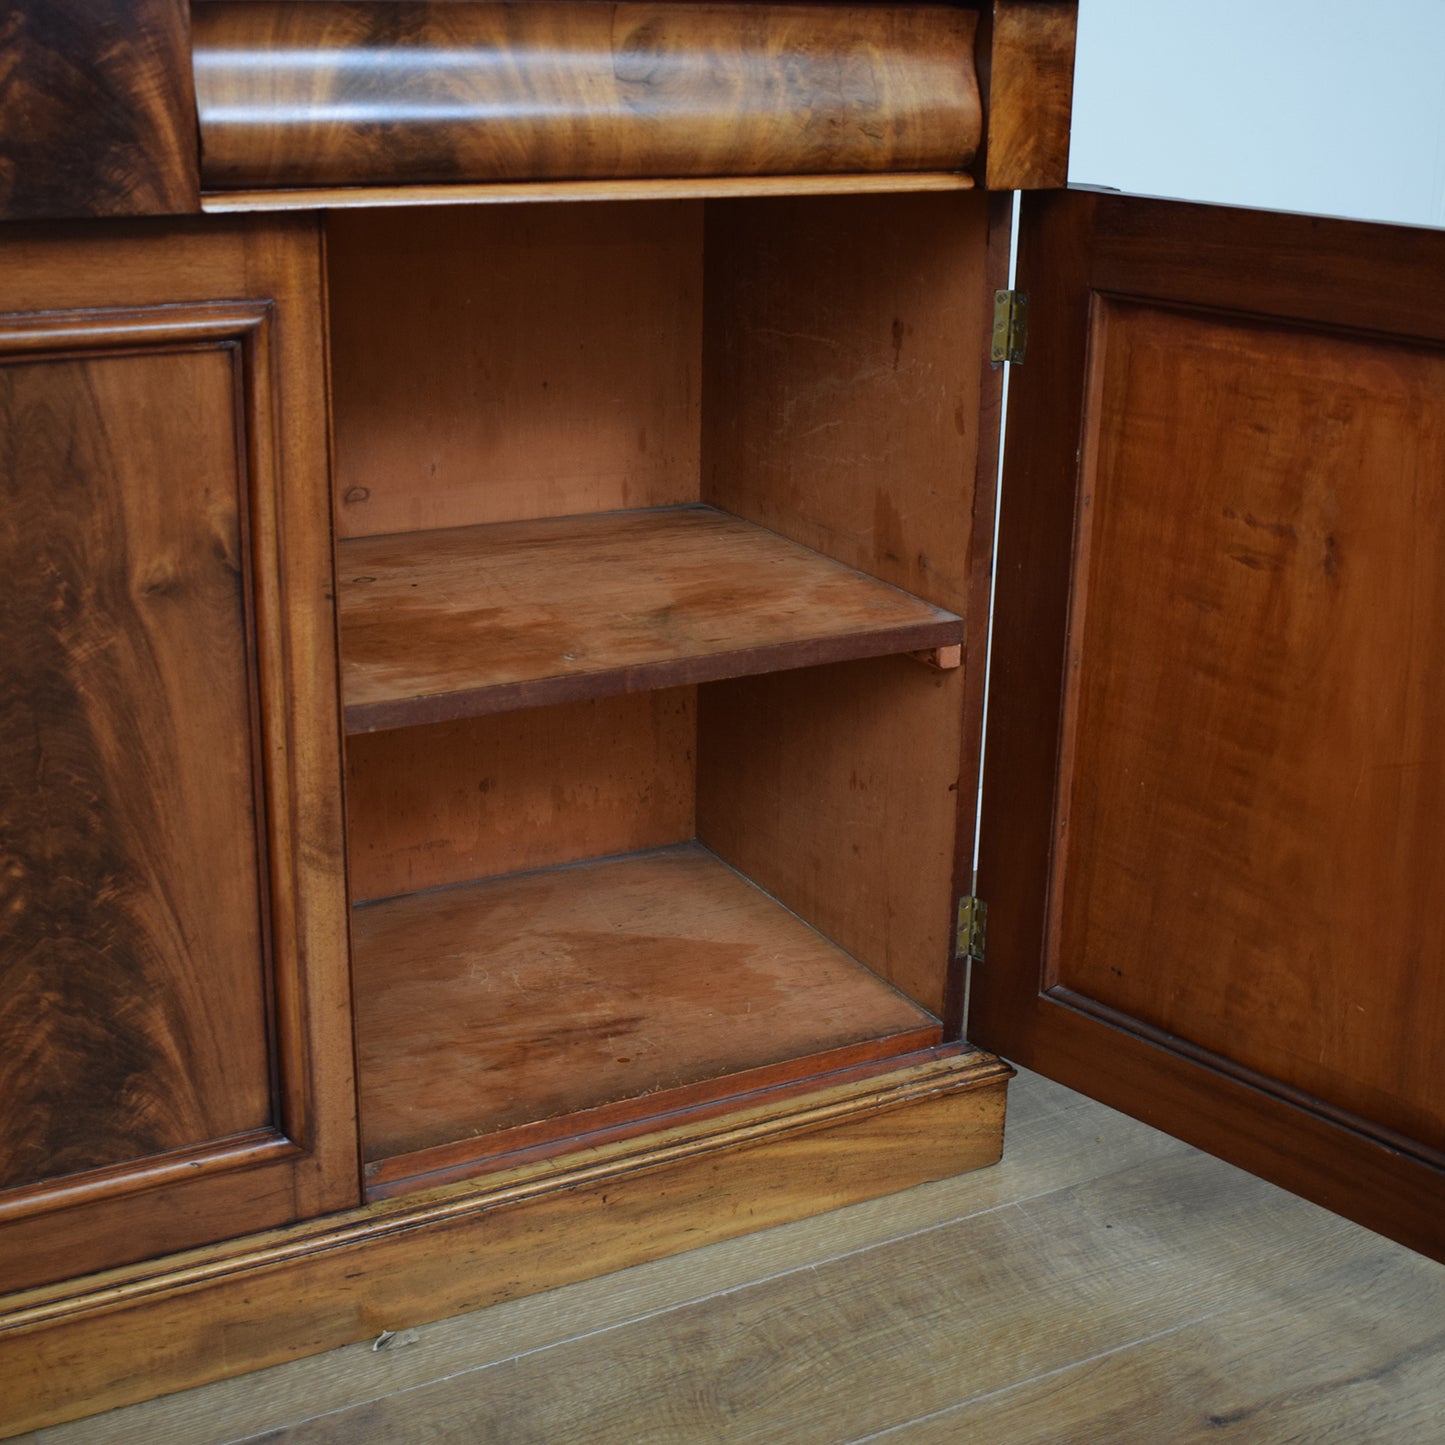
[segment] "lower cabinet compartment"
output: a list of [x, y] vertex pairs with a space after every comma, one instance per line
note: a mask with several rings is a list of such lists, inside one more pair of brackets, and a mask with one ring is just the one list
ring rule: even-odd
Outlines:
[[[362, 1145], [368, 1199], [431, 1187], [770, 1100], [777, 1101], [941, 1056], [957, 796], [957, 750], [911, 757], [904, 742], [929, 712], [943, 725], [955, 715], [951, 673], [932, 673], [910, 659], [890, 657], [351, 738], [351, 836], [358, 897], [352, 927]], [[876, 784], [906, 759], [913, 791]], [[872, 727], [858, 725], [857, 703], [870, 697], [883, 719]], [[920, 880], [934, 926], [917, 917]], [[820, 759], [823, 773], [810, 775], [801, 753]]]

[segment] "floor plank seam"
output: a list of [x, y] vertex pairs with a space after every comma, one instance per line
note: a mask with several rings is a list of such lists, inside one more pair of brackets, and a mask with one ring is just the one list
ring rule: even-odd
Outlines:
[[[366, 1406], [500, 1367], [684, 1310], [787, 1279], [956, 1225], [1011, 1209], [1074, 1187], [1075, 1181], [952, 1216], [944, 1220], [773, 1273], [637, 1314], [605, 1325], [509, 1355], [404, 1386], [390, 1388], [296, 1420], [281, 1428], [292, 1429]], [[218, 1445], [242, 1445], [274, 1434], [275, 1426], [264, 1430], [226, 1439]]]
[[1060, 1375], [1135, 1348], [1147, 1345], [1208, 1321], [1227, 1311], [1219, 1309], [1176, 1324], [1165, 1329], [1131, 1340], [1039, 1373], [978, 1394], [925, 1414], [907, 1419], [861, 1437], [850, 1438], [845, 1445], [866, 1445], [917, 1425], [946, 1417], [965, 1408]]

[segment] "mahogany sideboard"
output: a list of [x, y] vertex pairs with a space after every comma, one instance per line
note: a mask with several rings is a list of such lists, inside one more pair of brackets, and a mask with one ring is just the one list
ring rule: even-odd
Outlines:
[[[1445, 1255], [1445, 1029], [1428, 738], [1445, 715], [1435, 537], [1441, 526], [1441, 237], [1064, 193], [1074, 6], [1039, 0], [968, 6], [328, 0], [30, 0], [0, 9], [10, 64], [0, 80], [0, 624], [7, 666], [0, 740], [0, 1099], [0, 1424], [11, 1433], [254, 1368], [991, 1163], [1001, 1150], [1008, 1056], [1053, 1074], [1427, 1251]], [[997, 559], [994, 534], [1003, 361], [1016, 365]], [[995, 631], [978, 884], [972, 874], [990, 619]], [[1026, 189], [1017, 287], [1006, 289], [1014, 189]]]

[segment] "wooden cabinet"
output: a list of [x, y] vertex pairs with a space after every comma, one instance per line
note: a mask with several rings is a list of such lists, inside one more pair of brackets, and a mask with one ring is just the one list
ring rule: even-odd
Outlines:
[[[954, 922], [973, 837], [969, 740], [981, 679], [962, 655], [982, 645], [974, 489], [995, 455], [982, 425], [1001, 380], [987, 365], [991, 199], [960, 183], [921, 194], [361, 210], [14, 233], [5, 238], [17, 323], [46, 339], [20, 434], [50, 463], [15, 455], [8, 484], [33, 498], [12, 596], [20, 617], [49, 618], [98, 569], [114, 605], [70, 605], [75, 621], [135, 655], [105, 700], [132, 728], [119, 742], [37, 680], [23, 691], [47, 733], [7, 769], [46, 787], [13, 811], [53, 848], [48, 811], [74, 787], [43, 772], [53, 733], [132, 810], [73, 830], [142, 843], [119, 914], [161, 919], [129, 949], [109, 936], [68, 974], [62, 926], [105, 927], [94, 903], [36, 921], [32, 987], [90, 1032], [37, 1036], [26, 996], [10, 1012], [17, 1121], [50, 1121], [52, 1078], [129, 1036], [116, 1001], [156, 997], [151, 1093], [190, 1110], [174, 1132], [140, 1134], [88, 1071], [68, 1074], [102, 1155], [34, 1151], [58, 1182], [9, 1258], [35, 1268], [10, 1296], [10, 1359], [83, 1358], [77, 1371], [34, 1370], [17, 1425], [152, 1393], [763, 1226], [993, 1161], [1000, 1150], [1007, 1065], [963, 1041]], [[94, 632], [65, 632], [57, 676], [85, 686]], [[121, 1165], [125, 1193], [81, 1216], [61, 1196], [95, 1189]], [[218, 1328], [252, 1341], [221, 1367], [207, 1345]], [[345, 801], [351, 911], [348, 983], [340, 814]], [[198, 1198], [211, 1139], [233, 1167]], [[138, 1349], [152, 1359], [143, 1383], [125, 1365]], [[95, 1252], [72, 1253], [73, 1216]]]
[[[92, 165], [1, 194], [0, 397], [3, 401], [4, 899], [0, 1371], [26, 1381], [2, 1423], [14, 1431], [392, 1330], [991, 1162], [1000, 1151], [1007, 1066], [974, 1038], [1435, 1253], [1445, 1192], [1429, 740], [1441, 709], [1434, 657], [1439, 238], [1108, 198], [1029, 197], [1019, 255], [1033, 333], [1015, 382], [993, 597], [1000, 372], [994, 291], [1006, 283], [1010, 198], [976, 188], [1062, 184], [1073, 9], [1041, 0], [969, 8], [616, 5], [604, 47], [595, 6], [196, 3], [191, 21], [201, 153], [140, 147], [178, 186], [141, 194], [153, 219], [32, 228], [18, 218], [110, 212]], [[119, 66], [153, 107], [157, 91], [112, 35], [69, 47], [83, 76]], [[996, 628], [980, 866], [971, 876], [990, 609]], [[153, 0], [145, 25], [180, 36], [187, 7]], [[993, 906], [986, 962], [968, 905], [976, 890]], [[207, 215], [160, 219], [204, 180]], [[160, 110], [188, 115], [190, 67]]]
[[[1004, 211], [962, 171], [980, 139], [972, 12], [620, 6], [613, 27], [620, 115], [605, 123], [562, 84], [574, 121], [540, 129], [516, 160], [495, 125], [447, 130], [426, 159], [341, 122], [321, 139], [358, 171], [297, 172], [321, 140], [240, 139], [262, 171], [219, 161], [246, 106], [289, 114], [264, 81], [326, 53], [293, 25], [407, 20], [362, 72], [391, 59], [423, 11], [433, 57], [454, 24], [501, 24], [522, 57], [530, 24], [597, 21], [589, 7], [213, 6], [193, 17], [204, 178], [280, 189], [208, 194], [213, 215], [4, 233], [8, 450], [6, 650], [17, 655], [5, 760], [20, 920], [4, 1019], [10, 1170], [0, 1207], [7, 1275], [0, 1357], [28, 1382], [4, 1421], [13, 1430], [281, 1359], [993, 1162], [1001, 1147], [1007, 1065], [964, 1041], [956, 911], [970, 874], [999, 374], [985, 360]], [[400, 66], [377, 105], [427, 110], [432, 71]], [[230, 23], [264, 27], [239, 78]], [[774, 54], [797, 54], [790, 90], [773, 86]], [[716, 59], [750, 98], [711, 92]], [[297, 191], [341, 178], [387, 190]], [[509, 57], [493, 35], [456, 51]], [[671, 175], [696, 138], [699, 174]]]

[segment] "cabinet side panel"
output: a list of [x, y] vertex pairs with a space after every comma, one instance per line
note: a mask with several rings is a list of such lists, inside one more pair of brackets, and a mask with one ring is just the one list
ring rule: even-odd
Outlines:
[[702, 841], [855, 957], [928, 1009], [941, 1014], [951, 939], [951, 914], [964, 678], [961, 670], [933, 672], [906, 658], [886, 658], [707, 685], [699, 690], [698, 832]]
[[199, 148], [190, 55], [189, 7], [185, 0], [11, 0], [0, 13], [0, 116], [0, 218], [12, 220], [184, 213], [199, 210]]
[[986, 364], [991, 298], [986, 292], [989, 197], [968, 194], [713, 202], [708, 206], [703, 500], [773, 529], [962, 615], [967, 610], [972, 510], [982, 373]]
[[446, 208], [332, 214], [327, 223], [332, 345], [336, 515], [339, 535], [350, 537], [697, 501], [700, 410], [701, 202], [565, 206]]
[[993, 191], [1063, 187], [1067, 182], [1078, 0], [992, 0], [991, 12], [985, 16], [979, 40], [981, 78], [987, 87], [987, 121], [983, 152], [984, 184]]
[[4, 507], [0, 523], [0, 609], [7, 662], [0, 740], [0, 827], [3, 831], [5, 944], [0, 992], [0, 1184], [10, 1186], [143, 1157], [262, 1127], [271, 1120], [263, 945], [240, 496], [244, 463], [236, 454], [234, 346], [195, 351], [16, 361], [0, 366]]
[[487, 877], [679, 843], [694, 836], [696, 688], [675, 688], [444, 724], [353, 736], [347, 742], [347, 791], [352, 894], [358, 902]]

